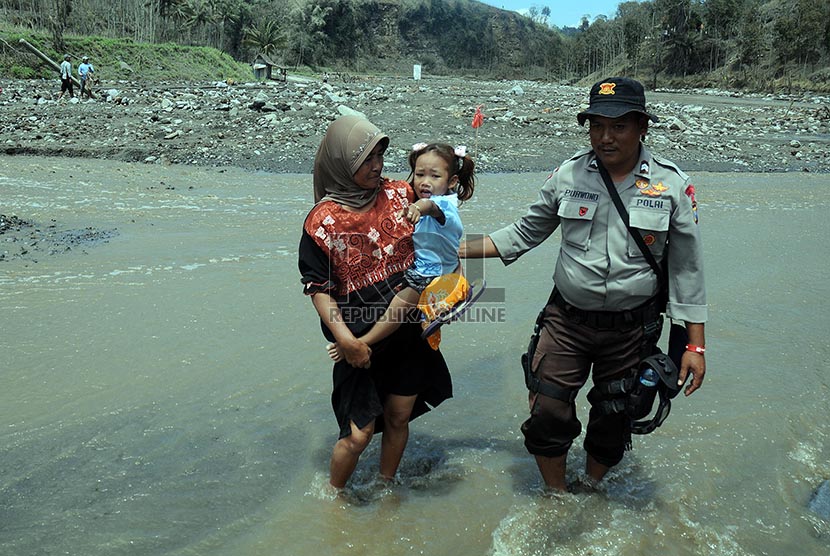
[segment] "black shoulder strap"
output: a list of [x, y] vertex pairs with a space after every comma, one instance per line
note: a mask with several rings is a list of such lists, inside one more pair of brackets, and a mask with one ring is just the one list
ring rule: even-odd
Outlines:
[[662, 269], [651, 252], [646, 245], [640, 233], [630, 227], [628, 211], [627, 212], [612, 180], [607, 170], [598, 158], [595, 159], [599, 171], [605, 185], [613, 201], [616, 208], [626, 227], [643, 254], [649, 264], [658, 277], [661, 285], [665, 285], [667, 280]]

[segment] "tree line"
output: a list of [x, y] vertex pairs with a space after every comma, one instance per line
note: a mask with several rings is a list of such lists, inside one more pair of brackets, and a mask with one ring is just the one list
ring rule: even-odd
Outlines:
[[420, 63], [432, 73], [479, 72], [498, 77], [539, 77], [568, 81], [606, 72], [626, 72], [656, 81], [660, 78], [729, 76], [737, 85], [781, 78], [830, 83], [830, 2], [811, 0], [651, 0], [622, 2], [614, 15], [585, 18], [577, 29], [558, 29], [546, 23], [556, 6], [534, 5], [525, 17], [468, 0], [191, 0], [0, 0], [0, 17], [8, 24], [51, 33], [56, 51], [62, 51], [63, 34], [125, 37], [140, 42], [212, 46], [246, 62], [260, 51], [288, 67], [306, 66], [353, 71], [400, 70], [413, 63]]

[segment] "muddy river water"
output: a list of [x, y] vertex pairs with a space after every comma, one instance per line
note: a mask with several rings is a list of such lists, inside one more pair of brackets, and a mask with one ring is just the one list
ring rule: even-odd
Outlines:
[[[830, 551], [830, 524], [806, 510], [812, 491], [830, 475], [830, 280], [830, 179], [816, 174], [695, 174], [705, 248], [710, 311], [706, 383], [693, 397], [676, 400], [670, 418], [655, 433], [640, 438], [598, 493], [544, 497], [534, 462], [524, 450], [519, 427], [526, 414], [526, 395], [518, 362], [536, 314], [549, 292], [558, 235], [511, 267], [488, 261], [484, 269], [489, 286], [504, 293], [504, 302], [481, 303], [482, 317], [446, 328], [442, 347], [453, 375], [455, 397], [414, 422], [398, 483], [390, 489], [375, 485], [379, 441], [374, 442], [361, 461], [347, 497], [332, 500], [325, 489], [329, 452], [337, 431], [329, 401], [331, 375], [315, 313], [300, 289], [296, 262], [299, 232], [311, 200], [311, 176], [83, 160], [0, 157], [0, 211], [57, 231], [99, 230], [101, 239], [51, 251], [0, 237], [0, 347], [0, 553], [12, 555], [405, 555], [639, 555], [643, 554], [824, 555]], [[536, 196], [543, 174], [481, 175], [475, 198], [461, 209], [467, 233], [486, 233], [517, 218]], [[571, 452], [570, 472], [575, 476], [585, 453], [578, 443]], [[582, 416], [587, 412], [583, 393], [577, 403]]]

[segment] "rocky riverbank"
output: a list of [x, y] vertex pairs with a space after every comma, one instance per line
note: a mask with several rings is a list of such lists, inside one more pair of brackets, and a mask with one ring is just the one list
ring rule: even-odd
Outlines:
[[[470, 81], [434, 78], [417, 81], [376, 77], [355, 82], [340, 76], [328, 81], [298, 78], [283, 82], [237, 84], [219, 83], [102, 83], [95, 100], [56, 100], [58, 87], [51, 81], [0, 81], [0, 131], [0, 152], [11, 155], [35, 155], [118, 160], [154, 165], [174, 164], [240, 168], [257, 171], [310, 173], [316, 149], [328, 123], [340, 114], [357, 111], [366, 115], [392, 138], [386, 159], [388, 172], [404, 172], [410, 145], [427, 139], [467, 145], [482, 173], [548, 171], [588, 143], [585, 129], [577, 125], [575, 116], [587, 103], [586, 89], [538, 82]], [[662, 121], [652, 125], [647, 141], [653, 149], [689, 171], [788, 171], [830, 172], [830, 97], [751, 95], [709, 90], [647, 92], [650, 108]], [[119, 231], [94, 228], [68, 229], [56, 222], [34, 222], [26, 215], [0, 215], [0, 261], [15, 259], [37, 261], [38, 257], [80, 251], [117, 235]], [[476, 131], [470, 126], [476, 105], [483, 105], [484, 125]]]
[[51, 255], [58, 255], [77, 250], [83, 251], [87, 248], [106, 241], [119, 234], [116, 229], [100, 229], [92, 226], [81, 229], [63, 229], [53, 220], [39, 223], [24, 219], [17, 216], [0, 214], [0, 262], [16, 259], [25, 259], [36, 263], [40, 257]]
[[[467, 145], [481, 172], [547, 171], [587, 143], [586, 130], [577, 125], [575, 115], [588, 101], [586, 88], [527, 81], [481, 81], [429, 78], [420, 81], [375, 77], [355, 81], [340, 76], [327, 82], [299, 77], [281, 82], [235, 84], [102, 82], [96, 100], [57, 100], [58, 81], [1, 81], [0, 105], [5, 116], [0, 123], [0, 152], [123, 160], [156, 164], [171, 163], [237, 167], [273, 172], [310, 172], [315, 152], [327, 124], [340, 114], [356, 110], [366, 115], [393, 139], [386, 158], [388, 171], [404, 171], [409, 145], [426, 139]], [[805, 95], [753, 95], [710, 90], [678, 91], [647, 92], [650, 109], [662, 119], [649, 132], [648, 143], [656, 151], [690, 171], [830, 171], [830, 98]], [[476, 132], [470, 125], [476, 105], [483, 105], [484, 125]]]

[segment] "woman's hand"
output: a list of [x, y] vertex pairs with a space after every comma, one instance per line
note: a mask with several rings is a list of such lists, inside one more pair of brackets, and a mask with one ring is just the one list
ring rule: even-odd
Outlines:
[[364, 342], [356, 338], [345, 324], [340, 310], [335, 300], [327, 293], [319, 292], [312, 295], [312, 301], [321, 319], [333, 334], [334, 338], [344, 357], [349, 364], [357, 368], [368, 368], [370, 364], [371, 348]]
[[359, 368], [369, 368], [371, 364], [370, 358], [372, 351], [369, 345], [359, 339], [353, 338], [353, 339], [342, 343], [338, 341], [338, 346], [347, 362], [354, 367]]

